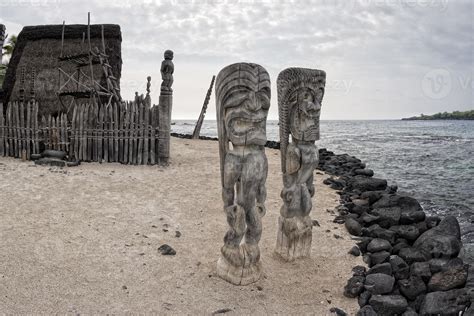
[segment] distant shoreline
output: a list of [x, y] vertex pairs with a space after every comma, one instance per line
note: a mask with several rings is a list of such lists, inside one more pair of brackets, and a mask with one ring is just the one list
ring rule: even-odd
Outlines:
[[420, 116], [416, 116], [407, 118], [402, 118], [402, 120], [474, 120], [474, 110], [470, 110], [472, 111], [465, 111], [463, 112], [459, 111], [455, 111], [450, 113], [446, 112], [441, 113], [437, 113], [433, 115], [427, 115], [421, 114]]

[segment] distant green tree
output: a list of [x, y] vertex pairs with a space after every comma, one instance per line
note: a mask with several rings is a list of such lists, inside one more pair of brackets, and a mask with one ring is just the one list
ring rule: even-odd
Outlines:
[[15, 35], [13, 35], [9, 37], [2, 49], [2, 60], [3, 58], [4, 57], [11, 57], [12, 55], [17, 42], [17, 36]]

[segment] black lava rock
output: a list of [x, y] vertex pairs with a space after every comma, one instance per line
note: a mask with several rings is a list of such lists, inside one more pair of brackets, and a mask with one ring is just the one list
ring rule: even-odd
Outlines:
[[[383, 214], [383, 220], [380, 225], [385, 228], [387, 225], [392, 226], [400, 224], [410, 224], [419, 220], [419, 216], [423, 216], [418, 212], [422, 211], [422, 207], [416, 199], [410, 197], [393, 194], [384, 194], [377, 202], [373, 204], [373, 208], [379, 210], [372, 213], [376, 215], [379, 213]], [[404, 222], [401, 221], [403, 217]]]
[[467, 289], [457, 289], [459, 290], [443, 291], [428, 293], [425, 298], [421, 306], [420, 311], [420, 315], [457, 315], [467, 307], [470, 303], [470, 298], [466, 290]]
[[367, 192], [363, 192], [360, 197], [363, 199], [368, 199], [370, 205], [371, 205], [378, 201], [386, 192], [384, 191], [365, 191]]
[[362, 213], [360, 217], [360, 220], [363, 225], [369, 226], [379, 221], [380, 219], [379, 217], [371, 214], [366, 213]]
[[397, 207], [403, 210], [404, 213], [413, 213], [418, 211], [422, 211], [422, 207], [416, 199], [409, 197], [400, 195], [392, 194], [385, 194], [372, 206], [375, 208], [382, 208]]
[[170, 246], [166, 244], [164, 244], [158, 248], [158, 251], [163, 255], [176, 255], [176, 251]]
[[373, 267], [368, 270], [367, 274], [371, 274], [380, 273], [392, 276], [392, 268], [390, 263], [389, 262], [385, 262], [385, 263], [378, 264], [373, 266]]
[[398, 295], [372, 295], [371, 300], [370, 298], [369, 303], [372, 307], [379, 316], [391, 316], [404, 313], [408, 307], [408, 303], [406, 299], [402, 296]]
[[422, 304], [425, 299], [426, 294], [419, 294], [421, 295], [417, 296], [415, 300], [411, 301], [409, 301], [409, 307], [417, 312], [419, 312]]
[[421, 294], [422, 294], [426, 293], [427, 289], [425, 284], [421, 278], [422, 277], [415, 276], [411, 276], [410, 278], [398, 281], [399, 289], [402, 294], [407, 298], [410, 300], [414, 300]]
[[371, 178], [363, 176], [358, 175], [350, 179], [348, 185], [351, 190], [356, 190], [360, 192], [371, 191], [385, 190], [387, 187], [387, 182], [385, 179]]
[[356, 257], [360, 256], [361, 254], [361, 253], [360, 249], [356, 246], [352, 247], [350, 251], [348, 253]]
[[406, 241], [400, 241], [395, 244], [392, 249], [392, 254], [397, 254], [399, 253], [401, 249], [405, 248], [409, 248], [410, 247]]
[[465, 286], [468, 276], [468, 265], [464, 266], [449, 266], [443, 269], [443, 271], [434, 274], [431, 278], [428, 284], [428, 289], [433, 292], [438, 291], [446, 291], [458, 288], [461, 288]]
[[400, 223], [404, 225], [414, 224], [415, 223], [422, 222], [425, 220], [426, 216], [425, 212], [423, 211], [418, 211], [408, 212], [402, 211], [402, 213], [400, 219]]
[[436, 227], [441, 221], [441, 220], [439, 216], [427, 216], [425, 220], [426, 223], [429, 230], [430, 229]]
[[334, 307], [330, 309], [330, 312], [336, 314], [336, 316], [348, 316], [348, 314], [344, 311], [341, 309]]
[[370, 256], [370, 266], [372, 267], [376, 265], [384, 262], [387, 261], [390, 256], [390, 253], [386, 251], [379, 251], [381, 252], [371, 253]]
[[37, 165], [45, 166], [58, 167], [66, 167], [67, 165], [66, 161], [55, 158], [43, 158], [36, 160], [33, 162]]
[[365, 289], [369, 291], [373, 294], [387, 294], [392, 292], [395, 281], [394, 277], [390, 276], [386, 274], [378, 273], [373, 274], [366, 275], [365, 285]]
[[366, 273], [366, 267], [362, 266], [356, 266], [352, 268], [353, 276], [360, 276], [365, 277]]
[[392, 226], [398, 225], [400, 220], [401, 214], [401, 209], [398, 207], [385, 207], [383, 208], [375, 208], [372, 212], [372, 214], [379, 217], [378, 223], [381, 227], [386, 228], [388, 228]]
[[355, 236], [360, 236], [362, 231], [362, 227], [359, 222], [351, 218], [346, 218], [345, 222], [345, 226], [349, 233]]
[[396, 255], [391, 255], [389, 261], [391, 265], [394, 277], [398, 280], [405, 279], [409, 277], [410, 272], [410, 268], [408, 264], [400, 257]]
[[378, 238], [374, 238], [368, 245], [367, 247], [367, 251], [369, 252], [376, 253], [374, 252], [386, 251], [390, 252], [392, 249], [392, 248], [391, 244], [387, 240]]
[[359, 175], [369, 177], [373, 177], [374, 173], [374, 171], [370, 169], [355, 169], [354, 172], [355, 175]]
[[344, 296], [351, 298], [356, 298], [364, 289], [364, 284], [365, 278], [361, 276], [355, 276], [351, 278], [350, 278], [344, 288]]
[[430, 279], [432, 274], [431, 271], [429, 262], [416, 262], [411, 265], [410, 270], [410, 274], [413, 276], [417, 276], [421, 278], [424, 282], [428, 282]]
[[387, 229], [381, 228], [379, 225], [375, 224], [368, 227], [365, 231], [363, 228], [362, 232], [364, 236], [364, 233], [368, 236], [375, 238], [379, 238], [384, 239], [388, 241], [392, 244], [395, 242], [396, 237], [396, 233]]
[[397, 236], [405, 239], [409, 241], [414, 241], [418, 238], [420, 234], [419, 230], [416, 226], [408, 225], [400, 225], [396, 226], [393, 226], [389, 229], [395, 232], [396, 232]]
[[361, 293], [358, 298], [358, 303], [360, 307], [362, 307], [368, 304], [371, 296], [372, 295], [370, 291], [365, 291]]
[[369, 237], [363, 237], [360, 241], [355, 244], [358, 246], [362, 253], [366, 253], [367, 251], [367, 247], [370, 242], [373, 239]]
[[434, 258], [450, 258], [457, 257], [462, 247], [460, 229], [457, 219], [453, 216], [448, 216], [440, 222], [439, 225], [425, 232], [418, 238], [414, 244], [414, 246], [424, 253], [427, 256]]
[[404, 261], [410, 265], [415, 262], [422, 262], [427, 260], [427, 257], [419, 250], [415, 248], [404, 248], [400, 250], [398, 254]]
[[357, 312], [356, 316], [378, 316], [378, 315], [370, 305], [367, 305], [363, 307]]

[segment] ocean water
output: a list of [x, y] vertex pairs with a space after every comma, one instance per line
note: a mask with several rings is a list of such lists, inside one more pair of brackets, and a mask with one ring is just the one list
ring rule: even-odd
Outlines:
[[[321, 121], [321, 140], [316, 143], [319, 148], [326, 148], [338, 154], [345, 153], [356, 156], [366, 163], [368, 168], [373, 169], [376, 177], [385, 178], [391, 184], [398, 184], [399, 192], [418, 199], [427, 213], [443, 216], [454, 215], [458, 218], [461, 225], [464, 243], [471, 256], [470, 262], [474, 260], [474, 121], [412, 121], [388, 120], [386, 121]], [[172, 132], [189, 134], [193, 132], [195, 121], [176, 121], [172, 128]], [[279, 141], [279, 132], [278, 121], [267, 121], [267, 139]], [[205, 121], [201, 131], [202, 136], [217, 137], [216, 121]]]

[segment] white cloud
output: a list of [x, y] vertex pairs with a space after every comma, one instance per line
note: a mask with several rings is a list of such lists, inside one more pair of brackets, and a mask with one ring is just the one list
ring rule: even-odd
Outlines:
[[[60, 24], [63, 19], [68, 23], [86, 23], [87, 11], [91, 11], [93, 23], [115, 23], [121, 25], [123, 36], [122, 52], [123, 58], [122, 89], [125, 98], [132, 98], [135, 89], [144, 92], [147, 74], [153, 76], [153, 100], [157, 102], [160, 82], [159, 67], [164, 49], [172, 48], [175, 52], [174, 117], [197, 118], [212, 75], [228, 64], [240, 61], [250, 61], [262, 64], [270, 72], [274, 85], [278, 72], [289, 66], [298, 66], [325, 69], [328, 75], [328, 91], [325, 98], [323, 115], [325, 119], [396, 118], [413, 114], [472, 108], [473, 52], [473, 4], [468, 0], [321, 0], [155, 0], [140, 1], [123, 0], [88, 2], [76, 0], [31, 0], [39, 3], [37, 7], [15, 5], [11, 0], [0, 0], [3, 20], [9, 32], [19, 30], [18, 25], [49, 24]], [[451, 91], [444, 99], [436, 100], [426, 95], [421, 86], [427, 72], [439, 68], [447, 69], [454, 82]], [[276, 89], [273, 89], [272, 117], [276, 118]], [[210, 104], [208, 118], [214, 118], [214, 105]]]

